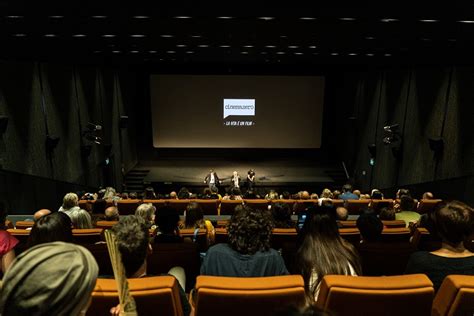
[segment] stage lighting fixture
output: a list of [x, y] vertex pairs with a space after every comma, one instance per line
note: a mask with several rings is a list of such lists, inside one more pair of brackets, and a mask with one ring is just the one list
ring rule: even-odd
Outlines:
[[8, 116], [0, 116], [0, 136], [4, 134], [6, 131], [8, 124], [8, 120], [9, 120]]

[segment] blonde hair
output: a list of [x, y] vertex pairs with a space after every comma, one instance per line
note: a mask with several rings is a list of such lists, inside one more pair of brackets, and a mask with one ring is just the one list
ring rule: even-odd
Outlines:
[[74, 228], [79, 229], [89, 229], [93, 228], [91, 216], [86, 210], [82, 209], [78, 209], [71, 212], [70, 217]]
[[140, 205], [136, 208], [135, 215], [140, 217], [144, 219], [147, 223], [152, 223], [154, 219], [153, 217], [154, 217], [156, 210], [155, 205], [154, 207], [152, 203], [144, 203]]
[[62, 205], [63, 209], [70, 209], [75, 206], [78, 206], [79, 200], [78, 195], [75, 193], [70, 192], [65, 195], [63, 199], [63, 203]]

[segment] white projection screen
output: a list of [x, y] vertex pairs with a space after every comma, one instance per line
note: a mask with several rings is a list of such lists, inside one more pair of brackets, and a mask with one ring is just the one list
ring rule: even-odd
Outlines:
[[153, 146], [159, 148], [320, 148], [321, 138], [324, 91], [324, 76], [247, 76], [225, 75], [151, 75], [150, 82]]

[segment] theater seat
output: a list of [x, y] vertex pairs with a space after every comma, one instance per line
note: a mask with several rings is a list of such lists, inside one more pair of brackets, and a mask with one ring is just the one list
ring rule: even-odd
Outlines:
[[228, 235], [227, 228], [216, 228], [215, 231], [215, 244], [222, 243], [227, 243], [228, 241]]
[[256, 210], [264, 210], [262, 211], [268, 210], [268, 206], [270, 205], [270, 201], [265, 200], [261, 199], [245, 199], [244, 201], [247, 206], [251, 207]]
[[345, 207], [347, 208], [349, 215], [359, 215], [362, 209], [367, 208], [368, 208], [369, 204], [370, 204], [371, 200], [347, 200], [345, 203]]
[[[183, 312], [178, 287], [178, 283], [174, 277], [170, 276], [159, 276], [155, 277], [151, 277], [128, 279], [130, 293], [134, 298], [136, 303], [138, 315], [149, 315], [182, 316]], [[116, 281], [113, 279], [102, 279], [98, 278], [93, 292], [90, 306], [87, 312], [88, 316], [96, 316], [110, 315], [110, 308], [117, 305], [119, 302]]]
[[124, 215], [130, 215], [135, 214], [135, 212], [136, 208], [140, 205], [141, 201], [136, 199], [129, 199], [125, 200], [121, 200], [117, 202], [117, 208], [119, 212], [119, 214]]
[[358, 228], [353, 227], [355, 228], [339, 228], [339, 230], [340, 236], [348, 242], [356, 246], [360, 243], [361, 237]]
[[97, 227], [95, 228], [109, 229], [113, 226], [119, 222], [117, 221], [107, 221], [103, 220], [105, 221], [97, 221], [95, 225]]
[[376, 316], [383, 315], [430, 315], [431, 307], [434, 294], [433, 284], [425, 274], [415, 274], [412, 275], [372, 277], [331, 275], [325, 276], [322, 281], [316, 306], [339, 316], [352, 315]]
[[207, 316], [220, 315], [230, 316], [255, 315], [272, 315], [278, 310], [286, 306], [291, 305], [302, 306], [305, 301], [304, 281], [300, 275], [287, 275], [283, 276], [246, 278], [206, 276], [198, 276], [195, 289], [194, 301], [192, 301], [196, 316]]
[[203, 215], [218, 215], [218, 210], [219, 200], [217, 199], [209, 199], [211, 200], [203, 199], [197, 199], [191, 201], [199, 204], [203, 211]]
[[474, 276], [456, 275], [450, 275], [445, 278], [438, 291], [434, 299], [432, 307], [432, 316], [465, 315], [474, 315]]
[[219, 215], [232, 215], [234, 212], [236, 206], [241, 205], [242, 205], [243, 201], [241, 200], [221, 200], [220, 208], [220, 212]]
[[195, 233], [195, 229], [190, 228], [192, 229], [182, 229], [180, 230], [180, 234], [184, 239], [185, 241], [189, 242], [193, 242], [197, 244], [201, 252], [206, 252], [209, 246], [207, 235], [207, 230], [205, 229], [199, 229], [196, 235]]
[[441, 248], [441, 240], [439, 237], [431, 235], [427, 229], [425, 228], [417, 227], [414, 232], [411, 243], [420, 251], [433, 251], [438, 249]]
[[382, 220], [382, 222], [385, 228], [405, 228], [406, 226], [406, 222], [403, 220]]
[[443, 201], [439, 199], [435, 200], [423, 200], [423, 199], [418, 203], [417, 212], [421, 214], [422, 214], [431, 212], [436, 206], [442, 202]]
[[[348, 220], [344, 221], [340, 220], [342, 221], [338, 221], [339, 227], [344, 228], [356, 228], [357, 226], [357, 222], [354, 220]], [[405, 226], [405, 223], [404, 224]]]
[[404, 228], [384, 228], [381, 235], [381, 239], [379, 239], [383, 242], [410, 242], [411, 232], [409, 228], [402, 227]]
[[73, 238], [73, 242], [79, 244], [93, 244], [97, 242], [103, 241], [102, 232], [103, 234], [103, 229], [99, 228], [94, 228], [96, 229], [74, 229], [72, 230]]
[[17, 221], [15, 224], [15, 228], [19, 229], [23, 229], [32, 228], [34, 224], [34, 222], [32, 221]]

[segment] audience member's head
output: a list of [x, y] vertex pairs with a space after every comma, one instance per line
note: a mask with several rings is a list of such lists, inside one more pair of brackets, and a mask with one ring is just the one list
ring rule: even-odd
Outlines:
[[291, 217], [292, 213], [290, 208], [288, 204], [286, 203], [274, 203], [273, 205], [272, 203], [271, 211], [274, 223], [274, 227], [279, 228], [291, 228], [295, 227], [295, 223], [292, 221]]
[[178, 230], [179, 216], [178, 212], [173, 208], [168, 206], [163, 207], [159, 208], [155, 217], [155, 223], [158, 227], [160, 234], [178, 234]]
[[218, 194], [218, 188], [216, 186], [212, 186], [211, 188], [211, 192], [216, 195]]
[[396, 196], [397, 199], [401, 199], [403, 196], [407, 196], [411, 197], [410, 191], [407, 189], [402, 188], [397, 191]]
[[153, 187], [147, 187], [144, 192], [143, 197], [143, 199], [156, 199], [156, 195], [154, 190]]
[[178, 199], [177, 193], [175, 191], [171, 191], [169, 195], [169, 198], [172, 199]]
[[119, 212], [117, 207], [115, 206], [111, 206], [107, 208], [104, 213], [105, 217], [104, 219], [107, 221], [118, 221], [119, 219]]
[[319, 199], [319, 197], [317, 193], [311, 193], [310, 198], [311, 200], [315, 200]]
[[46, 215], [52, 214], [51, 213], [51, 211], [47, 209], [42, 209], [38, 210], [38, 211], [34, 213], [34, 220], [36, 221], [40, 218]]
[[333, 193], [333, 199], [339, 199], [339, 197], [341, 194], [342, 193], [338, 190], [334, 190]]
[[279, 194], [274, 190], [272, 189], [266, 196], [265, 198], [268, 200], [275, 200], [279, 198]]
[[79, 199], [76, 193], [75, 193], [69, 192], [71, 193], [68, 193], [64, 196], [63, 201], [62, 208], [66, 210], [68, 210], [74, 207], [79, 205]]
[[403, 195], [400, 199], [400, 211], [415, 211], [416, 205], [414, 199], [407, 195]]
[[382, 192], [377, 189], [373, 189], [371, 192], [371, 199], [377, 199], [375, 200], [383, 199], [384, 197], [382, 193]]
[[359, 216], [356, 223], [361, 235], [363, 241], [370, 242], [378, 241], [382, 233], [383, 228], [383, 224], [382, 222], [373, 211], [369, 209], [362, 212]]
[[228, 226], [228, 235], [230, 247], [239, 253], [251, 255], [259, 251], [268, 251], [270, 247], [270, 241], [273, 225], [268, 211], [257, 211], [246, 205], [238, 205], [235, 209]]
[[135, 215], [140, 217], [144, 220], [148, 227], [151, 227], [154, 223], [155, 219], [156, 207], [151, 203], [144, 203], [140, 205], [139, 205], [135, 211]]
[[249, 199], [254, 199], [258, 198], [257, 193], [256, 195], [255, 191], [251, 190], [247, 190], [244, 195], [244, 198]]
[[328, 199], [332, 199], [333, 197], [333, 193], [327, 188], [325, 188], [322, 192], [320, 196], [322, 198]]
[[107, 206], [107, 201], [103, 199], [99, 199], [95, 201], [92, 206], [92, 213], [95, 214], [104, 214]]
[[201, 207], [198, 203], [194, 202], [192, 202], [187, 205], [186, 209], [185, 224], [185, 228], [197, 228], [202, 227], [204, 220], [203, 211]]
[[360, 199], [361, 195], [361, 191], [357, 189], [355, 191], [354, 189], [352, 193], [359, 197]]
[[39, 244], [53, 242], [55, 241], [72, 242], [72, 223], [70, 217], [66, 214], [62, 212], [56, 212], [48, 215], [45, 215], [39, 218], [34, 224], [28, 238], [28, 247], [32, 247]]
[[422, 199], [426, 200], [430, 200], [434, 199], [434, 196], [432, 192], [425, 192], [424, 194], [423, 192]]
[[290, 199], [291, 196], [289, 192], [287, 191], [283, 191], [281, 195], [281, 198], [284, 199]]
[[230, 193], [231, 199], [232, 199], [236, 197], [241, 197], [242, 194], [240, 189], [237, 187], [233, 187], [231, 190], [231, 195]]
[[189, 190], [185, 187], [182, 187], [179, 191], [177, 195], [178, 199], [189, 199], [191, 194]]
[[207, 187], [203, 189], [203, 197], [206, 198], [210, 198], [210, 197], [212, 193], [211, 189], [208, 187]]
[[71, 219], [74, 228], [79, 229], [89, 229], [93, 228], [91, 216], [86, 210], [82, 209], [78, 209], [76, 210], [75, 210], [69, 215]]
[[390, 221], [396, 219], [396, 214], [395, 210], [391, 207], [383, 207], [380, 211], [379, 216], [380, 220]]
[[129, 198], [132, 199], [138, 199], [138, 195], [137, 192], [130, 192], [129, 194]]
[[300, 194], [300, 199], [305, 200], [306, 200], [310, 199], [310, 195], [308, 191], [301, 191]]
[[18, 256], [3, 278], [3, 284], [0, 297], [0, 314], [5, 315], [83, 315], [87, 309], [91, 294], [95, 286], [98, 273], [98, 267], [95, 259], [87, 249], [70, 243], [55, 242], [38, 245], [24, 252]]
[[139, 277], [144, 273], [146, 273], [146, 258], [149, 248], [150, 250], [149, 239], [149, 231], [146, 222], [140, 216], [132, 215], [128, 216], [122, 217], [118, 223], [112, 227], [112, 231], [115, 235], [127, 277], [131, 278], [135, 277]]
[[342, 187], [342, 191], [343, 193], [352, 192], [352, 185], [348, 184], [346, 184]]
[[457, 201], [453, 201], [441, 205], [434, 210], [434, 221], [437, 234], [441, 238], [443, 242], [451, 246], [456, 247], [474, 232], [474, 209], [464, 203]]
[[97, 193], [97, 200], [105, 199], [104, 198], [104, 196], [106, 192], [106, 189], [100, 189]]
[[345, 221], [348, 219], [349, 213], [348, 215], [348, 210], [344, 207], [337, 207], [336, 210], [337, 219], [341, 221]]
[[103, 198], [107, 200], [113, 199], [116, 195], [116, 190], [112, 187], [107, 187]]
[[123, 199], [124, 200], [129, 199], [129, 194], [127, 192], [123, 192], [121, 195], [121, 199]]

